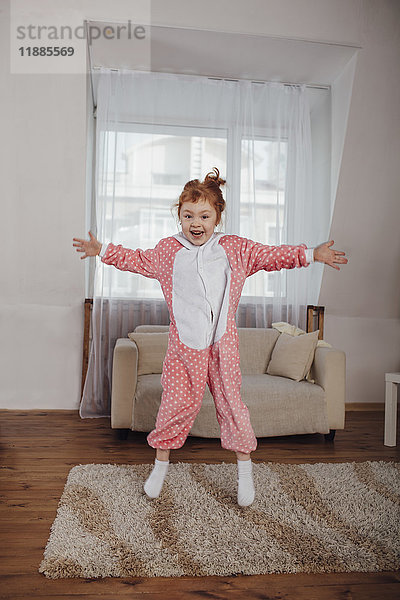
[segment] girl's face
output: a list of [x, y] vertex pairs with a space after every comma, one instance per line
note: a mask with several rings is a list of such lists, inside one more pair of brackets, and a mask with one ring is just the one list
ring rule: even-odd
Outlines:
[[204, 197], [196, 202], [187, 201], [182, 204], [180, 212], [180, 218], [182, 225], [182, 230], [187, 239], [196, 246], [204, 245], [210, 238], [214, 232], [218, 216], [216, 210]]

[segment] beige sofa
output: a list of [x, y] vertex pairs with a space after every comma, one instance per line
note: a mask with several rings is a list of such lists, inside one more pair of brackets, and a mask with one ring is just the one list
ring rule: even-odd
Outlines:
[[[326, 439], [332, 440], [336, 430], [344, 428], [345, 414], [345, 353], [330, 347], [316, 347], [307, 380], [295, 381], [286, 377], [267, 374], [274, 348], [281, 333], [274, 329], [238, 328], [242, 379], [241, 396], [248, 408], [256, 437], [265, 437], [317, 433], [325, 434]], [[129, 430], [148, 432], [154, 428], [162, 391], [160, 376], [167, 346], [168, 326], [138, 326], [133, 334], [129, 334], [132, 338], [118, 339], [114, 351], [112, 389], [111, 427], [118, 430], [122, 440]], [[219, 438], [220, 432], [212, 397], [207, 386], [202, 405], [189, 435], [210, 438]]]

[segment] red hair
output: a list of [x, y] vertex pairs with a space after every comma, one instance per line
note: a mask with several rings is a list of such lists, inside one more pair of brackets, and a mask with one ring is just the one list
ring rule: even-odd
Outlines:
[[178, 209], [178, 216], [180, 219], [180, 214], [183, 203], [188, 202], [193, 202], [195, 203], [202, 199], [206, 200], [215, 208], [217, 215], [217, 220], [216, 225], [220, 223], [222, 213], [225, 208], [225, 203], [220, 186], [223, 186], [227, 181], [219, 177], [219, 171], [215, 166], [213, 170], [206, 175], [203, 182], [201, 182], [197, 179], [191, 180], [186, 183], [177, 203], [173, 206]]

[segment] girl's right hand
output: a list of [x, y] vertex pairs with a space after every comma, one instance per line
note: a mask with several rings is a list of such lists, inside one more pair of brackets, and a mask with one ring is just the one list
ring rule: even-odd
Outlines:
[[96, 256], [100, 253], [102, 245], [93, 235], [89, 230], [89, 240], [86, 240], [78, 238], [73, 238], [74, 243], [73, 244], [77, 252], [82, 252], [86, 253], [80, 258], [83, 259], [92, 256]]

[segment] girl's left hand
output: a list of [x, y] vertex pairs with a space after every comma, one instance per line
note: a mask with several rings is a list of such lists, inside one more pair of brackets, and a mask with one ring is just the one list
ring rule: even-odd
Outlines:
[[320, 262], [324, 263], [338, 270], [341, 269], [335, 264], [347, 264], [348, 260], [345, 256], [345, 252], [334, 250], [330, 248], [333, 246], [334, 242], [332, 239], [331, 241], [324, 243], [320, 245], [314, 249], [314, 260]]

